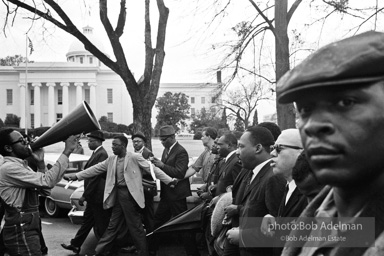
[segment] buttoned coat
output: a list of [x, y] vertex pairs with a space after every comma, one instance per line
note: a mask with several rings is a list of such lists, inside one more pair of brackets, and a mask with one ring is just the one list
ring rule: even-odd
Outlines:
[[[102, 203], [103, 201], [103, 197], [105, 185], [106, 173], [87, 179], [84, 180], [84, 191], [83, 196], [86, 200], [88, 204], [90, 202], [93, 203]], [[107, 159], [108, 158], [108, 154], [106, 150], [102, 146], [95, 151], [89, 159], [84, 167], [84, 169], [86, 169], [90, 167]]]
[[239, 158], [237, 154], [235, 153], [234, 153], [221, 165], [216, 189], [215, 193], [215, 197], [221, 194], [226, 192], [226, 188], [234, 183], [235, 180], [242, 168], [242, 166]]
[[273, 174], [273, 170], [268, 162], [259, 172], [252, 181], [249, 189], [245, 191], [241, 202], [242, 206], [240, 210], [240, 229], [243, 230], [240, 234], [240, 256], [251, 255], [263, 255], [268, 256], [272, 255], [272, 248], [249, 247], [250, 244], [254, 244], [254, 240], [263, 243], [263, 239], [269, 239], [260, 233], [261, 220], [266, 214], [277, 215], [279, 204], [283, 197], [286, 181], [281, 177]]
[[[138, 205], [142, 208], [144, 208], [145, 204], [142, 182], [142, 171], [150, 172], [150, 163], [140, 154], [129, 152], [127, 152], [124, 161], [124, 176], [128, 190]], [[107, 172], [106, 183], [104, 191], [103, 205], [104, 209], [108, 209], [114, 206], [115, 202], [116, 192], [114, 189], [116, 181], [116, 165], [118, 157], [115, 155], [107, 157], [109, 158], [105, 161], [76, 174], [77, 178], [81, 180], [92, 177], [99, 174]]]
[[184, 179], [186, 172], [188, 168], [189, 159], [187, 151], [177, 142], [172, 148], [170, 152], [168, 152], [168, 156], [166, 156], [166, 148], [163, 152], [162, 158], [161, 160], [165, 165], [161, 168], [163, 172], [170, 176], [170, 177], [180, 179], [177, 185], [173, 188], [171, 188], [162, 182], [161, 183], [161, 194], [160, 196], [162, 200], [171, 201], [175, 201], [191, 196], [190, 184], [189, 179]]

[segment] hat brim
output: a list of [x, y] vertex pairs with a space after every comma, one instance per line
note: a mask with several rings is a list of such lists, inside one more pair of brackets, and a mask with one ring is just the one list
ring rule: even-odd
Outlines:
[[130, 138], [133, 140], [135, 138], [141, 138], [146, 144], [147, 141], [145, 137], [138, 135], [134, 135]]
[[87, 135], [87, 137], [89, 137], [97, 139], [102, 141], [106, 141], [104, 140], [106, 139], [95, 136], [91, 135]]
[[308, 84], [304, 85], [300, 85], [297, 87], [287, 90], [283, 92], [278, 94], [278, 102], [281, 104], [287, 104], [295, 101], [300, 98], [302, 94], [307, 93], [313, 89], [320, 89], [324, 87], [329, 90], [331, 85], [333, 89], [337, 89], [333, 87], [341, 88], [344, 86], [348, 86], [347, 89], [352, 86], [356, 87], [361, 86], [366, 86], [379, 81], [384, 80], [384, 76], [376, 76], [378, 77], [355, 78], [341, 80], [335, 81], [328, 81]]

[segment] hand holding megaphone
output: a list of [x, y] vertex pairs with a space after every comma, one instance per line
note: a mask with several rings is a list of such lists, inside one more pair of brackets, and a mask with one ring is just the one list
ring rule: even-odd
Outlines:
[[63, 154], [67, 155], [67, 157], [76, 149], [78, 142], [80, 136], [76, 135], [70, 135], [65, 141], [65, 148], [63, 152]]

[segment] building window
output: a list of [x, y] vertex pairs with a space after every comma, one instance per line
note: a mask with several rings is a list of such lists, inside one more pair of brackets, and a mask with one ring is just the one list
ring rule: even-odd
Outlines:
[[7, 96], [7, 105], [12, 105], [13, 103], [13, 91], [12, 89], [8, 89], [6, 90]]
[[107, 89], [107, 102], [108, 104], [112, 104], [113, 102], [113, 90], [111, 89]]
[[56, 122], [60, 121], [61, 120], [63, 116], [62, 113], [57, 113], [56, 116]]
[[194, 119], [195, 115], [195, 108], [191, 108], [191, 117], [193, 117]]
[[89, 105], [90, 103], [90, 89], [84, 89], [84, 99]]
[[80, 63], [83, 64], [83, 57], [80, 57]]
[[214, 97], [211, 98], [211, 103], [215, 103], [216, 98]]
[[30, 105], [34, 105], [34, 90], [30, 90]]
[[194, 104], [195, 102], [195, 97], [191, 97], [191, 104]]
[[107, 115], [108, 120], [109, 122], [113, 122], [113, 113], [112, 112], [108, 112]]
[[31, 128], [35, 128], [35, 122], [34, 115], [32, 112], [30, 115], [31, 124]]
[[57, 94], [58, 92], [57, 96], [58, 94], [58, 105], [62, 105], [63, 101], [62, 103], [63, 99], [63, 93], [62, 89], [58, 89]]
[[201, 103], [204, 104], [205, 104], [205, 97], [201, 97]]
[[93, 57], [89, 57], [89, 63], [92, 64], [93, 64]]
[[214, 107], [211, 108], [211, 113], [216, 114], [216, 108]]

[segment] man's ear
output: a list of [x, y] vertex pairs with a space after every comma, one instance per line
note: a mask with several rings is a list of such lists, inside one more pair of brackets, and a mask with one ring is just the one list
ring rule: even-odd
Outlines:
[[12, 152], [13, 151], [12, 146], [8, 145], [5, 145], [4, 147], [5, 151], [10, 152]]
[[264, 147], [260, 144], [257, 144], [255, 147], [255, 153], [258, 154], [262, 152], [263, 148]]

